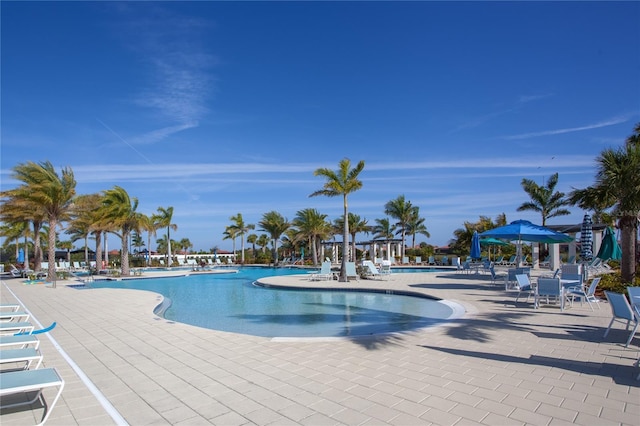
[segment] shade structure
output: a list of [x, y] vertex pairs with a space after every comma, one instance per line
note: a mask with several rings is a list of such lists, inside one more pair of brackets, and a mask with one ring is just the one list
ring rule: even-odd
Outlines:
[[474, 231], [471, 241], [470, 257], [474, 259], [478, 259], [481, 258], [480, 238], [477, 231]]
[[605, 261], [610, 259], [617, 260], [621, 259], [622, 255], [621, 249], [616, 240], [615, 233], [611, 227], [607, 227], [599, 250], [596, 256], [597, 257]]
[[17, 262], [18, 263], [24, 263], [24, 249], [20, 248], [18, 253]]
[[508, 240], [526, 241], [530, 242], [547, 243], [551, 244], [556, 243], [564, 243], [573, 241], [573, 238], [565, 234], [557, 232], [548, 228], [534, 224], [525, 220], [518, 220], [506, 225], [492, 229], [479, 234], [482, 237], [489, 237]]
[[581, 256], [583, 261], [591, 261], [593, 258], [593, 233], [592, 228], [593, 228], [591, 216], [585, 213], [583, 220], [581, 228], [581, 236], [580, 240], [581, 246]]

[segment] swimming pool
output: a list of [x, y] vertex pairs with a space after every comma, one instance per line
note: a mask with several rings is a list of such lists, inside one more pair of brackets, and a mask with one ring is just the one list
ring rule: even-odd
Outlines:
[[385, 293], [337, 291], [272, 289], [253, 285], [255, 280], [266, 276], [300, 274], [301, 270], [242, 267], [236, 274], [214, 275], [194, 275], [183, 277], [117, 281], [99, 281], [92, 283], [91, 288], [124, 288], [154, 291], [171, 300], [171, 306], [163, 313], [166, 319], [217, 330], [267, 337], [329, 337], [358, 336], [394, 332], [408, 331], [441, 323], [454, 314], [454, 310], [449, 303], [424, 298]]

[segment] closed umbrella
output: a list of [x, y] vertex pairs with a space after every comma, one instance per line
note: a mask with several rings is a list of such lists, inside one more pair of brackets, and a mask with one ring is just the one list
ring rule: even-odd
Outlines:
[[477, 259], [481, 258], [481, 254], [480, 241], [479, 236], [477, 231], [474, 231], [471, 242], [470, 257], [473, 259]]
[[611, 227], [607, 227], [599, 250], [596, 256], [597, 257], [605, 261], [611, 259], [616, 260], [620, 260], [622, 256], [622, 252], [620, 247], [617, 242], [614, 231]]
[[593, 242], [592, 221], [590, 215], [585, 214], [583, 220], [581, 228], [581, 237], [580, 241], [581, 245], [581, 256], [583, 261], [591, 261], [593, 258], [593, 250], [592, 248]]
[[23, 264], [24, 262], [24, 249], [22, 248], [20, 248], [18, 253], [17, 262], [18, 263]]

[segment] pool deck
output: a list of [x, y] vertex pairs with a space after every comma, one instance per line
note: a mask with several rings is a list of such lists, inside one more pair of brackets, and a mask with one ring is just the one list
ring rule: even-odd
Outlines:
[[[146, 291], [107, 289], [82, 290], [68, 286], [77, 282], [59, 282], [55, 289], [42, 285], [23, 285], [21, 279], [2, 279], [1, 303], [21, 302], [44, 327], [55, 321], [59, 324], [50, 334], [57, 345], [44, 334], [39, 334], [45, 367], [56, 367], [67, 384], [46, 425], [106, 425], [124, 423], [135, 425], [384, 425], [478, 425], [637, 425], [640, 414], [640, 381], [636, 381], [639, 334], [624, 348], [628, 333], [617, 323], [606, 339], [601, 338], [612, 316], [606, 301], [594, 312], [579, 303], [563, 312], [553, 306], [533, 310], [531, 301], [514, 304], [515, 294], [492, 284], [488, 276], [453, 272], [393, 274], [389, 281], [360, 280], [346, 284], [351, 287], [414, 291], [457, 302], [466, 308], [466, 315], [443, 326], [410, 332], [353, 339], [271, 339], [215, 331], [169, 321], [152, 314], [163, 297]], [[3, 426], [37, 424], [44, 409], [3, 409], [0, 420]], [[309, 274], [264, 279], [271, 284], [320, 288], [345, 286], [335, 281], [309, 281]], [[51, 402], [52, 392], [45, 391], [45, 398]], [[98, 401], [103, 394], [107, 408]]]

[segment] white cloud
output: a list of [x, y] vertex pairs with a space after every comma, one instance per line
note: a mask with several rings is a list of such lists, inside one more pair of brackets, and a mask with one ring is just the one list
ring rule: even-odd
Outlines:
[[514, 140], [527, 139], [535, 137], [544, 136], [563, 134], [575, 132], [595, 129], [620, 124], [629, 121], [629, 117], [618, 117], [601, 122], [578, 127], [559, 129], [536, 132], [526, 133], [517, 135], [505, 136], [504, 139], [509, 140]]

